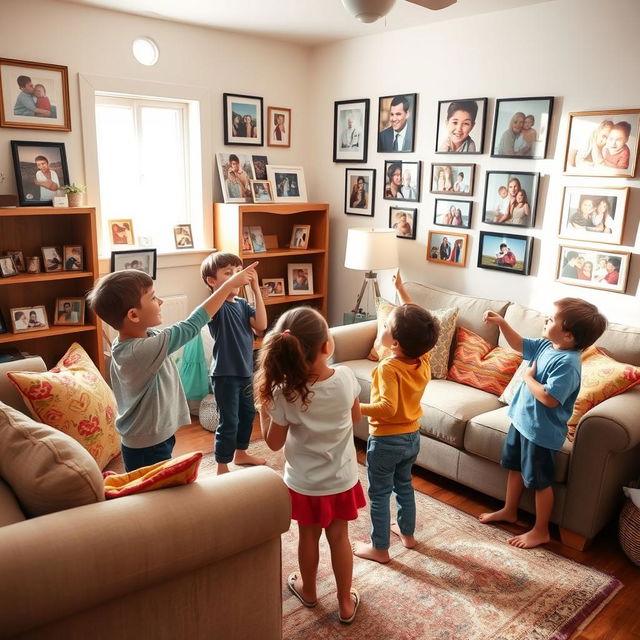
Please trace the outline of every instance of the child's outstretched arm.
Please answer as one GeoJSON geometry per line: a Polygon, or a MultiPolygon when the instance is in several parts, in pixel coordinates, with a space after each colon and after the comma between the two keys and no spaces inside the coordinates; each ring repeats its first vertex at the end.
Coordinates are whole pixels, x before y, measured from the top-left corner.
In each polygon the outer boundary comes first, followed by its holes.
{"type": "Polygon", "coordinates": [[[492,311],[486,311],[483,317],[483,322],[497,325],[511,348],[521,353],[523,349],[523,337],[515,331],[502,316],[492,311]]]}
{"type": "Polygon", "coordinates": [[[397,292],[400,299],[403,304],[408,304],[413,303],[405,288],[401,277],[399,267],[392,279],[397,292]]]}
{"type": "Polygon", "coordinates": [[[227,280],[218,288],[203,302],[202,306],[212,318],[221,307],[231,291],[236,288],[239,288],[251,282],[251,279],[255,273],[255,268],[258,264],[258,260],[241,271],[237,272],[227,280]]]}
{"type": "Polygon", "coordinates": [[[251,286],[254,293],[255,303],[255,316],[250,319],[250,323],[253,329],[260,332],[264,331],[267,327],[267,315],[263,297],[260,290],[257,272],[253,268],[251,275],[251,286]]]}

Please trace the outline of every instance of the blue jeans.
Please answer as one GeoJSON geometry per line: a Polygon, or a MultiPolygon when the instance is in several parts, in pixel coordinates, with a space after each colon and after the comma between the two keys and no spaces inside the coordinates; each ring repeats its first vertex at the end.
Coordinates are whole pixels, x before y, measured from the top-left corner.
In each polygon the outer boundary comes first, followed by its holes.
{"type": "Polygon", "coordinates": [[[416,516],[415,496],[412,484],[411,469],[416,460],[420,445],[419,431],[411,433],[387,436],[369,436],[367,447],[367,466],[369,487],[368,492],[370,503],[372,527],[371,532],[372,546],[377,549],[388,549],[390,542],[390,498],[392,491],[396,496],[398,525],[403,535],[412,536],[415,530],[416,516]]]}
{"type": "Polygon", "coordinates": [[[253,402],[252,377],[224,376],[213,376],[211,380],[217,406],[219,423],[215,433],[215,461],[221,463],[227,463],[231,462],[237,449],[244,450],[248,449],[256,410],[253,402]]]}
{"type": "Polygon", "coordinates": [[[172,456],[172,452],[176,441],[175,435],[162,442],[152,446],[140,448],[130,448],[121,443],[121,451],[126,472],[130,472],[142,467],[155,464],[162,461],[169,460],[172,456]]]}

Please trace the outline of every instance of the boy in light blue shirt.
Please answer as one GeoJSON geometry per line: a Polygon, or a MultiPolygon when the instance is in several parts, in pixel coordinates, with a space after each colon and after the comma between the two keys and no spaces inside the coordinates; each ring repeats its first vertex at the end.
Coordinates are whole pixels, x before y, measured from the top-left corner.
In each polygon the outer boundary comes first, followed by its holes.
{"type": "Polygon", "coordinates": [[[581,374],[581,352],[595,342],[606,329],[607,322],[594,305],[577,298],[564,298],[555,302],[555,314],[546,318],[542,339],[527,339],[518,334],[502,316],[490,311],[485,313],[484,321],[498,326],[511,348],[522,353],[529,366],[509,408],[508,414],[512,422],[504,444],[501,465],[509,470],[504,508],[495,512],[480,514],[479,519],[484,523],[499,521],[516,522],[520,497],[525,487],[535,490],[536,517],[534,526],[530,531],[509,539],[509,543],[520,548],[532,548],[550,541],[549,523],[554,501],[552,484],[554,479],[556,452],[562,448],[567,432],[567,424],[580,388],[581,374]]]}

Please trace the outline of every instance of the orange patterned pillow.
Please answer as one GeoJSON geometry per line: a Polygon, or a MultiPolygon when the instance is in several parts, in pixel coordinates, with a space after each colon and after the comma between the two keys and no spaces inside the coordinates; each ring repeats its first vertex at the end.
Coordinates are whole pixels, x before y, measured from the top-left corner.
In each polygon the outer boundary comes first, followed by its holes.
{"type": "Polygon", "coordinates": [[[193,483],[196,479],[202,456],[201,451],[182,455],[178,457],[140,468],[128,473],[120,474],[111,474],[107,472],[104,481],[106,498],[110,499],[167,487],[193,483]]]}
{"type": "Polygon", "coordinates": [[[78,343],[74,343],[53,369],[46,372],[15,372],[7,374],[19,391],[35,419],[67,434],[80,443],[91,455],[102,470],[120,451],[120,440],[115,428],[116,404],[113,393],[88,355],[78,343]]]}
{"type": "Polygon", "coordinates": [[[568,422],[568,438],[571,442],[575,438],[576,427],[579,421],[585,413],[598,404],[609,398],[624,392],[640,383],[640,367],[616,361],[599,348],[592,346],[585,350],[582,355],[581,387],[575,403],[573,413],[568,422]]]}
{"type": "Polygon", "coordinates": [[[515,351],[491,345],[478,335],[460,326],[457,331],[457,343],[454,353],[452,365],[449,370],[447,379],[471,386],[500,396],[523,360],[521,354],[515,351]]]}

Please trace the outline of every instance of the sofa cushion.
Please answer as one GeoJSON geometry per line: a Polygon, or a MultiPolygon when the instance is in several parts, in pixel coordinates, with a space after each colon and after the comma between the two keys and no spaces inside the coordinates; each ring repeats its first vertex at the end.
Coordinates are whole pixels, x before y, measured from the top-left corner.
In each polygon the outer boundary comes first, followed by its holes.
{"type": "Polygon", "coordinates": [[[522,361],[520,365],[512,377],[507,386],[499,397],[500,402],[510,405],[515,395],[516,390],[523,381],[526,370],[530,366],[530,361],[522,361]]]}
{"type": "MultiPolygon", "coordinates": [[[[464,449],[468,452],[499,464],[501,459],[503,445],[511,422],[507,412],[507,406],[477,415],[468,421],[464,437],[464,449]]],[[[566,483],[568,474],[569,460],[572,449],[572,444],[566,440],[562,449],[557,453],[554,480],[558,483],[566,483]]]]}
{"type": "Polygon", "coordinates": [[[103,478],[95,461],[83,447],[72,438],[54,428],[35,421],[4,403],[0,403],[0,451],[5,452],[0,458],[0,477],[9,484],[27,516],[38,516],[104,500],[103,478]]]}
{"type": "MultiPolygon", "coordinates": [[[[613,358],[618,361],[638,366],[640,366],[640,327],[631,327],[619,324],[610,323],[607,329],[601,337],[596,341],[595,346],[602,348],[613,358]]],[[[637,315],[635,320],[637,323],[637,315]]]]}
{"type": "MultiPolygon", "coordinates": [[[[517,303],[512,303],[507,308],[504,315],[505,319],[513,329],[523,337],[532,338],[536,338],[541,337],[546,315],[539,311],[527,308],[517,303]]],[[[510,348],[502,333],[500,333],[498,345],[505,348],[510,348]]]]}

